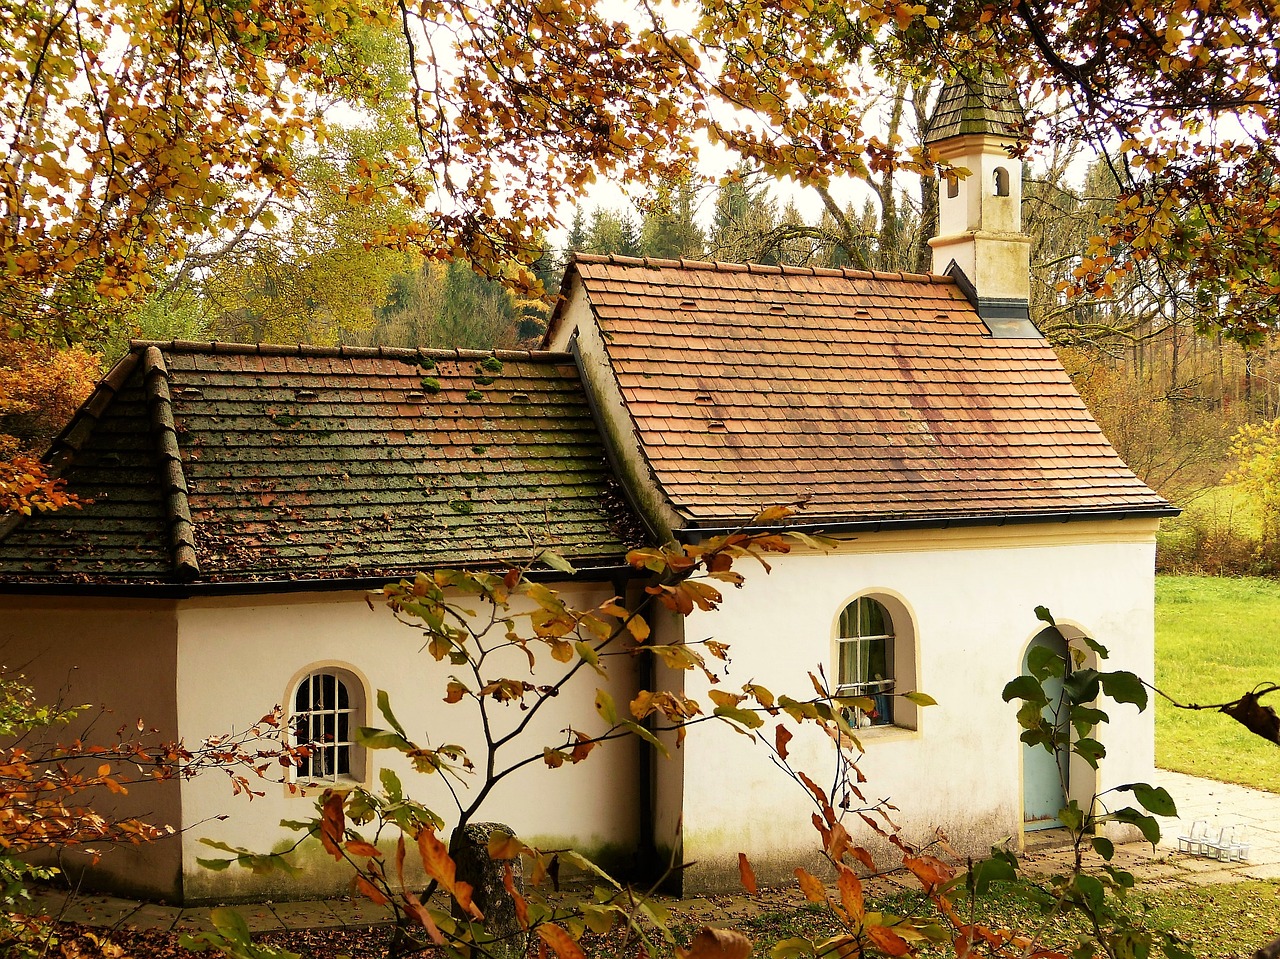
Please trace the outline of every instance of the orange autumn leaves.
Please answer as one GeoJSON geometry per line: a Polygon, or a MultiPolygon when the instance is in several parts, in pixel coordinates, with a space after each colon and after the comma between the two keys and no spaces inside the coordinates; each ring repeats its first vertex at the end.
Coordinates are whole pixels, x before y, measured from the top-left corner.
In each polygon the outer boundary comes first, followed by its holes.
{"type": "Polygon", "coordinates": [[[1044,137],[1109,145],[1128,181],[1115,216],[1080,265],[1079,288],[1104,293],[1147,256],[1175,264],[1215,302],[1215,321],[1249,336],[1268,322],[1246,305],[1275,305],[1277,295],[1276,156],[1268,133],[1276,124],[1279,35],[1270,7],[1259,0],[1132,2],[1117,0],[965,0],[928,4],[889,0],[705,3],[689,23],[647,3],[639,16],[622,18],[606,0],[533,0],[499,5],[473,0],[254,0],[157,6],[136,0],[68,0],[40,5],[0,0],[0,26],[14,42],[0,62],[0,127],[6,131],[0,179],[0,316],[25,336],[72,337],[125,315],[194,247],[271,227],[263,211],[277,209],[282,223],[301,200],[298,167],[325,146],[324,114],[340,103],[357,112],[370,71],[352,54],[371,31],[405,38],[397,54],[413,76],[387,107],[411,125],[417,142],[370,156],[338,191],[358,205],[392,194],[413,216],[368,238],[369,244],[441,259],[462,257],[518,286],[534,286],[524,270],[540,252],[535,239],[559,226],[555,206],[604,178],[642,186],[690,173],[707,141],[728,148],[769,173],[825,186],[838,175],[865,179],[892,168],[931,173],[934,159],[911,139],[877,134],[885,76],[905,71],[995,70],[1063,107],[1045,110],[1044,137]]]}

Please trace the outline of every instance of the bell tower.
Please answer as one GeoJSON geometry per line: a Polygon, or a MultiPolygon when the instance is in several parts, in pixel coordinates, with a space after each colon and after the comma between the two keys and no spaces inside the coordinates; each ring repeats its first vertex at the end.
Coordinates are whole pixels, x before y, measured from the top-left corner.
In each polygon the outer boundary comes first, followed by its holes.
{"type": "Polygon", "coordinates": [[[957,74],[943,89],[925,141],[950,166],[969,171],[965,178],[939,179],[939,235],[929,241],[933,254],[933,272],[953,275],[994,335],[1017,337],[1039,336],[1029,319],[1031,239],[1021,229],[1022,160],[1017,155],[1025,137],[1025,118],[1012,90],[992,78],[969,79],[957,74]]]}

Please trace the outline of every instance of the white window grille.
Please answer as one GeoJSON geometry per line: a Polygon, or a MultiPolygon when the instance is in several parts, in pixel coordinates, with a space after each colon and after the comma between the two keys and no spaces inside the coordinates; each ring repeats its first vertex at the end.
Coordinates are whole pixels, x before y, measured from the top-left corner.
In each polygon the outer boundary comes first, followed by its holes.
{"type": "Polygon", "coordinates": [[[313,671],[300,682],[293,697],[292,728],[295,744],[309,748],[309,756],[302,760],[296,772],[296,779],[335,782],[341,778],[360,776],[357,768],[359,751],[353,739],[362,706],[358,683],[350,682],[333,671],[313,671]]]}
{"type": "Polygon", "coordinates": [[[841,614],[838,634],[837,695],[871,700],[871,709],[855,708],[851,710],[850,721],[857,726],[891,725],[893,721],[894,663],[894,636],[892,619],[883,605],[868,597],[860,597],[848,605],[841,614]]]}

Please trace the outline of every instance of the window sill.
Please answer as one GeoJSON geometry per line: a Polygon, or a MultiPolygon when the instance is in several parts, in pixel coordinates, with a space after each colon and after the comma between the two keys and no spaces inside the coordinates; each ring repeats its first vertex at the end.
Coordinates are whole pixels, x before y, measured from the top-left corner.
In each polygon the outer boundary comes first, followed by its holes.
{"type": "Polygon", "coordinates": [[[872,742],[884,742],[899,741],[919,738],[921,734],[919,729],[902,726],[890,725],[881,725],[862,728],[856,730],[858,739],[865,745],[872,742]]]}
{"type": "Polygon", "coordinates": [[[295,779],[282,784],[287,798],[313,798],[319,796],[325,791],[330,789],[345,790],[370,786],[370,779],[360,779],[350,776],[341,776],[334,780],[295,779]]]}

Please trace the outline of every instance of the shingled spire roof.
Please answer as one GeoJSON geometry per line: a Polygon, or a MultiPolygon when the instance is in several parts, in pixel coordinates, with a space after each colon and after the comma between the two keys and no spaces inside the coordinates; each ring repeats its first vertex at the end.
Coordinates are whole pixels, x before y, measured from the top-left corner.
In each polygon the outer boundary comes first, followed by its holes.
{"type": "Polygon", "coordinates": [[[614,483],[578,372],[566,354],[184,343],[139,343],[108,373],[45,458],[74,494],[93,500],[82,508],[8,519],[0,531],[0,592],[6,584],[129,587],[164,585],[197,591],[206,584],[328,583],[339,589],[357,579],[391,578],[434,566],[489,567],[531,562],[546,546],[582,568],[616,568],[639,538],[638,526],[614,483]]]}
{"type": "Polygon", "coordinates": [[[933,144],[946,139],[969,135],[993,135],[1022,140],[1026,133],[1026,118],[1013,89],[1005,83],[985,75],[976,79],[957,74],[944,87],[930,123],[926,143],[933,144]]]}

